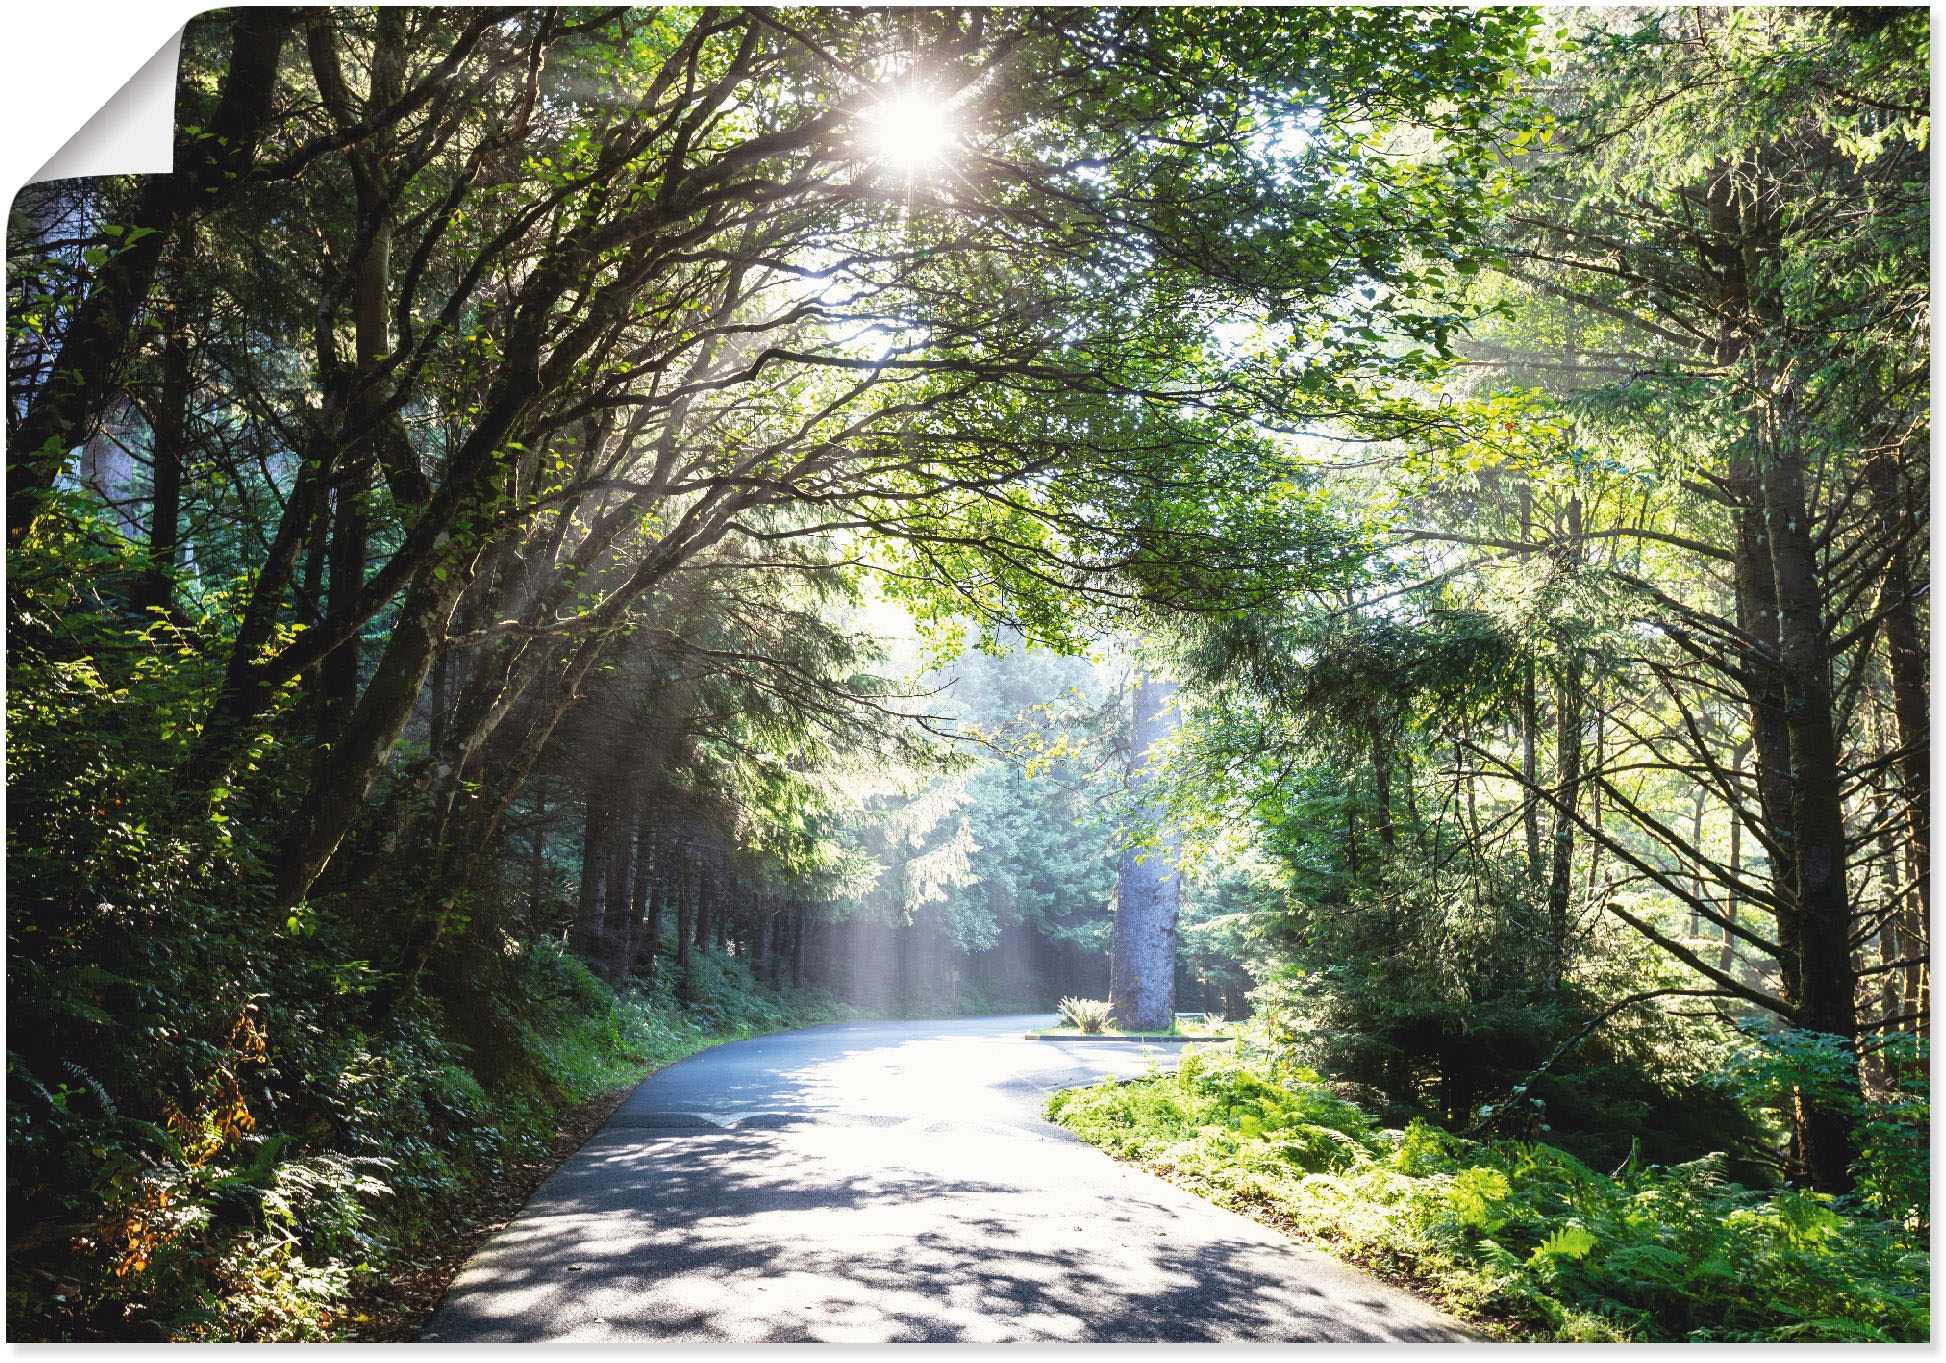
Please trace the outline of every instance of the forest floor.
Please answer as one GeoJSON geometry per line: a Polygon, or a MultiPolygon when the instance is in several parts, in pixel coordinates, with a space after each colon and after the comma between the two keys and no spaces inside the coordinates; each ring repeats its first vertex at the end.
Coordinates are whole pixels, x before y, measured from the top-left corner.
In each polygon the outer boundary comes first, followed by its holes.
{"type": "Polygon", "coordinates": [[[1171,1070],[1118,1084],[1069,1089],[1050,1100],[1049,1118],[1079,1138],[1189,1192],[1420,1293],[1497,1339],[1563,1342],[1919,1342],[1929,1338],[1928,1254],[1924,1224],[1896,1221],[1868,1201],[1730,1181],[1721,1154],[1669,1166],[1635,1162],[1606,1175],[1563,1149],[1536,1141],[1464,1139],[1417,1120],[1393,1129],[1336,1094],[1320,1076],[1232,1048],[1194,1050],[1171,1070]]]}
{"type": "Polygon", "coordinates": [[[351,1342],[410,1342],[419,1335],[453,1281],[475,1252],[518,1213],[549,1174],[582,1147],[638,1085],[633,1082],[614,1087],[566,1110],[559,1119],[559,1132],[542,1152],[527,1160],[508,1161],[499,1172],[445,1203],[440,1214],[411,1245],[402,1246],[390,1270],[361,1282],[346,1305],[346,1316],[357,1324],[350,1336],[351,1342]]]}

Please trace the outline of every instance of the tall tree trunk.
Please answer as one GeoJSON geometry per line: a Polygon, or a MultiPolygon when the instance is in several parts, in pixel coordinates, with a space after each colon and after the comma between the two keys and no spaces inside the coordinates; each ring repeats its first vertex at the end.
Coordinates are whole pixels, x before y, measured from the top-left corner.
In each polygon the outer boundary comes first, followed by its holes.
{"type": "Polygon", "coordinates": [[[571,949],[584,962],[594,962],[600,958],[605,922],[606,877],[609,869],[607,851],[612,813],[598,796],[590,795],[583,822],[583,841],[576,921],[571,940],[571,949]]]}
{"type": "MultiPolygon", "coordinates": [[[[330,583],[326,609],[326,627],[345,627],[355,618],[363,591],[369,536],[369,520],[365,506],[367,470],[363,461],[354,456],[345,480],[334,493],[328,558],[330,583]]],[[[320,710],[326,734],[334,734],[346,724],[357,704],[363,641],[359,632],[353,629],[343,643],[325,656],[318,668],[321,689],[320,710]]]]}
{"type": "MultiPolygon", "coordinates": [[[[1800,923],[1799,1025],[1853,1043],[1857,1040],[1856,976],[1850,940],[1853,918],[1848,884],[1843,789],[1822,586],[1807,516],[1802,452],[1795,439],[1792,394],[1786,388],[1775,395],[1780,407],[1760,468],[1765,504],[1765,524],[1775,576],[1779,648],[1791,769],[1792,855],[1800,923]]],[[[1844,1192],[1852,1186],[1849,1167],[1856,1155],[1849,1119],[1841,1109],[1806,1098],[1800,1097],[1799,1137],[1808,1174],[1819,1191],[1844,1192]]]]}
{"type": "Polygon", "coordinates": [[[1917,610],[1911,548],[1917,533],[1907,504],[1901,472],[1889,452],[1881,451],[1869,457],[1864,468],[1880,530],[1891,545],[1880,588],[1878,607],[1884,618],[1885,662],[1893,700],[1893,713],[1901,754],[1900,770],[1908,834],[1908,872],[1919,919],[1929,917],[1929,788],[1930,766],[1928,670],[1917,610]]]}
{"type": "Polygon", "coordinates": [[[775,978],[774,962],[778,909],[774,902],[766,901],[759,909],[760,916],[755,949],[754,964],[757,976],[762,981],[769,982],[775,978]]]}
{"type": "Polygon", "coordinates": [[[629,972],[638,973],[652,985],[654,979],[656,947],[660,924],[661,893],[658,882],[661,858],[656,836],[657,827],[645,810],[638,818],[632,885],[633,889],[631,947],[624,961],[624,978],[629,972]]]}
{"type": "Polygon", "coordinates": [[[1176,838],[1160,828],[1161,811],[1145,795],[1154,778],[1148,765],[1179,725],[1173,702],[1174,684],[1144,675],[1134,687],[1134,718],[1128,783],[1135,837],[1150,835],[1155,844],[1145,849],[1125,848],[1119,856],[1116,908],[1111,953],[1111,1006],[1121,1026],[1133,1030],[1165,1030],[1173,1024],[1176,947],[1180,878],[1175,862],[1176,838]]]}
{"type": "MultiPolygon", "coordinates": [[[[1523,819],[1529,878],[1536,888],[1542,883],[1543,866],[1540,826],[1540,800],[1534,793],[1539,789],[1538,742],[1539,718],[1535,662],[1530,656],[1522,664],[1520,715],[1521,729],[1521,759],[1524,799],[1523,819]]],[[[1533,543],[1531,484],[1523,481],[1519,490],[1519,510],[1520,542],[1525,546],[1533,543]]],[[[1524,562],[1530,555],[1524,549],[1520,556],[1524,562]]]]}
{"type": "MultiPolygon", "coordinates": [[[[1582,732],[1583,726],[1582,661],[1578,642],[1567,641],[1557,681],[1555,752],[1557,798],[1560,802],[1553,826],[1546,908],[1551,988],[1560,989],[1568,971],[1572,925],[1572,870],[1574,850],[1574,819],[1582,778],[1582,732]]],[[[1580,562],[1583,527],[1581,502],[1576,495],[1570,498],[1566,508],[1567,563],[1572,567],[1580,562]]]]}
{"type": "Polygon", "coordinates": [[[699,862],[700,870],[694,931],[694,946],[706,953],[710,950],[715,929],[713,918],[716,911],[718,894],[720,889],[715,862],[715,848],[709,844],[700,849],[699,862]]]}
{"type": "Polygon", "coordinates": [[[1558,990],[1565,979],[1570,961],[1572,926],[1572,866],[1574,851],[1574,825],[1570,812],[1577,803],[1582,776],[1582,732],[1581,659],[1572,645],[1564,661],[1556,703],[1556,774],[1561,808],[1554,822],[1546,909],[1551,985],[1558,990]]]}
{"type": "Polygon", "coordinates": [[[190,354],[179,311],[172,307],[165,321],[161,384],[154,416],[152,449],[152,495],[147,562],[137,594],[137,605],[146,612],[173,613],[175,602],[175,575],[179,566],[183,477],[186,455],[186,430],[191,391],[190,354]]]}
{"type": "Polygon", "coordinates": [[[1791,763],[1785,717],[1786,702],[1780,669],[1775,582],[1755,472],[1747,456],[1734,464],[1729,481],[1738,499],[1735,574],[1738,627],[1751,641],[1740,660],[1746,679],[1750,725],[1749,738],[1757,800],[1757,839],[1769,857],[1776,908],[1777,967],[1786,999],[1799,998],[1801,942],[1795,865],[1789,854],[1792,826],[1791,763]]]}
{"type": "MultiPolygon", "coordinates": [[[[1781,664],[1776,578],[1766,520],[1764,491],[1756,449],[1760,437],[1754,422],[1725,470],[1724,486],[1733,509],[1736,536],[1733,566],[1738,629],[1750,640],[1741,662],[1747,680],[1751,743],[1761,820],[1760,840],[1771,860],[1777,908],[1778,965],[1786,998],[1797,1000],[1800,955],[1795,866],[1789,851],[1792,835],[1792,774],[1781,664]]],[[[1700,251],[1716,280],[1715,312],[1720,321],[1712,359],[1727,370],[1746,366],[1749,334],[1762,328],[1771,303],[1753,294],[1753,281],[1763,278],[1766,247],[1774,255],[1775,233],[1743,188],[1755,167],[1727,164],[1716,167],[1704,193],[1708,232],[1700,251]]]]}
{"type": "MultiPolygon", "coordinates": [[[[1739,810],[1731,808],[1729,824],[1729,868],[1734,881],[1727,889],[1725,915],[1730,925],[1723,930],[1719,968],[1726,973],[1734,973],[1738,959],[1735,932],[1741,900],[1735,882],[1740,881],[1743,873],[1742,835],[1743,823],[1739,810]]],[[[1747,740],[1733,751],[1730,768],[1733,775],[1740,777],[1749,748],[1747,740]]]]}
{"type": "Polygon", "coordinates": [[[694,949],[694,932],[701,893],[702,866],[695,842],[692,836],[684,839],[680,853],[681,871],[677,902],[676,949],[676,997],[686,1002],[695,1002],[694,949]]]}
{"type": "MultiPolygon", "coordinates": [[[[1718,271],[1724,329],[1717,345],[1719,362],[1737,366],[1766,406],[1754,414],[1726,481],[1739,506],[1736,566],[1739,624],[1755,643],[1745,663],[1751,689],[1753,746],[1768,850],[1774,863],[1780,973],[1798,1026],[1856,1041],[1856,979],[1851,950],[1851,908],[1846,880],[1846,848],[1823,585],[1810,525],[1792,381],[1746,343],[1751,333],[1781,336],[1783,319],[1775,291],[1781,228],[1779,195],[1759,192],[1767,177],[1755,160],[1721,167],[1707,187],[1705,202],[1711,236],[1704,253],[1718,271]]],[[[1854,1148],[1844,1108],[1800,1091],[1793,1114],[1793,1145],[1811,1184],[1822,1191],[1848,1191],[1854,1148]]]]}
{"type": "Polygon", "coordinates": [[[808,965],[809,923],[805,906],[801,902],[795,906],[793,916],[794,922],[791,981],[794,987],[801,989],[806,986],[808,979],[808,965]]]}
{"type": "MultiPolygon", "coordinates": [[[[351,147],[349,157],[356,202],[356,222],[364,248],[352,265],[353,366],[346,374],[336,360],[336,339],[327,331],[320,336],[320,368],[329,378],[348,387],[347,418],[355,436],[337,480],[331,544],[331,585],[326,624],[347,633],[343,643],[326,656],[319,668],[328,727],[334,730],[349,717],[357,700],[363,645],[359,630],[352,628],[363,592],[372,526],[370,502],[376,458],[373,416],[383,397],[377,390],[375,374],[391,351],[389,307],[393,214],[384,178],[393,137],[382,131],[351,147]]],[[[403,91],[403,16],[396,10],[378,12],[365,116],[396,103],[403,91]]],[[[340,131],[353,130],[361,118],[339,69],[333,26],[314,23],[307,36],[314,79],[340,131]]]]}
{"type": "Polygon", "coordinates": [[[599,974],[618,989],[624,984],[633,952],[636,926],[640,915],[635,871],[637,862],[635,843],[639,819],[632,783],[625,781],[616,792],[616,805],[603,848],[605,892],[603,906],[602,935],[596,967],[599,974]]]}

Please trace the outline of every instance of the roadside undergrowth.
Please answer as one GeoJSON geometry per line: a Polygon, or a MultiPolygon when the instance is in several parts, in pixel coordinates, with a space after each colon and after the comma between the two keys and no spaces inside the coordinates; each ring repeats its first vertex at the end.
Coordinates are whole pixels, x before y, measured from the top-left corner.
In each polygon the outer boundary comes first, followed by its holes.
{"type": "Polygon", "coordinates": [[[1189,1052],[1177,1071],[1060,1092],[1049,1101],[1049,1118],[1090,1142],[1198,1193],[1419,1289],[1459,1316],[1505,1337],[1564,1341],[1924,1341],[1929,1331],[1927,1226],[1891,1218],[1868,1197],[1838,1198],[1786,1189],[1750,1189],[1727,1180],[1720,1155],[1666,1168],[1629,1163],[1608,1175],[1545,1143],[1465,1140],[1419,1121],[1388,1131],[1306,1069],[1232,1047],[1189,1052]]]}
{"type": "Polygon", "coordinates": [[[854,1015],[827,994],[759,984],[738,960],[703,954],[694,965],[709,1006],[680,1006],[663,985],[618,994],[551,942],[511,949],[488,987],[416,998],[379,1026],[361,1030],[337,1019],[307,1027],[266,998],[239,1013],[206,1100],[172,1104],[160,1123],[138,1116],[77,1065],[78,1085],[38,1089],[10,1051],[10,1077],[28,1093],[9,1107],[14,1195],[36,1201],[38,1238],[10,1244],[9,1335],[13,1340],[279,1342],[409,1338],[465,1258],[646,1074],[720,1042],[854,1015]],[[86,1162],[60,1174],[56,1159],[86,1162]]]}

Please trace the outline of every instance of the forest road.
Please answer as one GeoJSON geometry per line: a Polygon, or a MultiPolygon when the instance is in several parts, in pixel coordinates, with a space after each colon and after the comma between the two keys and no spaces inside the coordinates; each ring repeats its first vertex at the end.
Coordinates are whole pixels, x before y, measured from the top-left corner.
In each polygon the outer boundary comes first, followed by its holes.
{"type": "Polygon", "coordinates": [[[651,1076],[462,1271],[420,1338],[440,1342],[823,1342],[1458,1341],[1478,1337],[1424,1302],[1090,1148],[1039,1118],[1051,1090],[1175,1063],[1177,1046],[1026,1041],[1021,1034],[1051,1018],[1019,1016],[829,1025],[718,1046],[651,1076]]]}

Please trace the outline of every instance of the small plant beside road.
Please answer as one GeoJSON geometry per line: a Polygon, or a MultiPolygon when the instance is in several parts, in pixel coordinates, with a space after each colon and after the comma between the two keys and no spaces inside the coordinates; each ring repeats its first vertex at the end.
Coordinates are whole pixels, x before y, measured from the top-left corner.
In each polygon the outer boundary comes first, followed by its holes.
{"type": "Polygon", "coordinates": [[[1156,1030],[1132,1030],[1117,1026],[1111,1004],[1105,1001],[1070,998],[1062,998],[1058,1006],[1060,1020],[1055,1026],[1027,1033],[1030,1039],[1061,1040],[1085,1036],[1102,1039],[1202,1041],[1226,1041],[1234,1039],[1226,1029],[1225,1021],[1220,1015],[1204,1013],[1177,1014],[1168,1028],[1156,1030]]]}
{"type": "Polygon", "coordinates": [[[1101,1035],[1114,1020],[1110,1004],[1106,1001],[1064,997],[1059,1001],[1058,1012],[1065,1023],[1088,1035],[1101,1035]]]}

